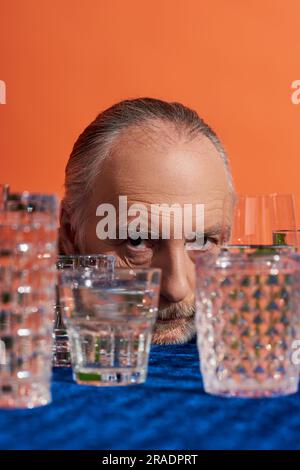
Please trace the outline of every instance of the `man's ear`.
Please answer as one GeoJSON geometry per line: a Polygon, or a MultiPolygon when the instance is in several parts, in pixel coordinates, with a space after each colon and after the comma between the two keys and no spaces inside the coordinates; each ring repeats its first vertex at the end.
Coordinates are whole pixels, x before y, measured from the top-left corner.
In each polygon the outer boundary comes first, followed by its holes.
{"type": "Polygon", "coordinates": [[[59,237],[58,246],[59,254],[76,254],[75,240],[75,236],[74,232],[71,227],[69,215],[65,209],[62,203],[60,211],[60,218],[59,237]]]}

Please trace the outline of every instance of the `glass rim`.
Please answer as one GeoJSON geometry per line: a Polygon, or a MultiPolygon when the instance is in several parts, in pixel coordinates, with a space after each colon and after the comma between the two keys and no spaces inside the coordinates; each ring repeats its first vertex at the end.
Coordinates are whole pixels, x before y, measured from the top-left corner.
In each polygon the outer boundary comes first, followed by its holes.
{"type": "MultiPolygon", "coordinates": [[[[135,273],[139,274],[144,273],[157,273],[161,274],[162,270],[161,268],[137,268],[115,267],[113,271],[114,274],[119,272],[122,273],[135,273]]],[[[62,275],[66,275],[75,276],[76,272],[81,275],[84,272],[88,273],[89,271],[94,274],[97,275],[97,270],[95,270],[93,266],[81,266],[73,269],[64,271],[62,269],[62,275]]]]}
{"type": "MultiPolygon", "coordinates": [[[[288,252],[290,250],[288,249],[296,248],[296,246],[292,244],[267,244],[269,245],[261,244],[236,244],[224,243],[221,247],[221,252],[230,252],[230,249],[249,249],[274,250],[279,249],[281,250],[285,248],[288,252]]],[[[273,253],[275,254],[275,250],[273,253]]],[[[272,252],[269,253],[272,254],[272,252]]]]}
{"type": "Polygon", "coordinates": [[[271,243],[271,244],[251,243],[239,243],[241,244],[235,243],[224,243],[221,248],[231,247],[238,248],[238,247],[245,248],[251,248],[252,247],[256,248],[265,249],[263,248],[269,249],[287,246],[287,247],[292,245],[278,244],[271,243]]]}
{"type": "Polygon", "coordinates": [[[148,267],[150,268],[145,268],[139,267],[141,268],[127,267],[120,267],[116,266],[114,271],[117,272],[124,272],[129,271],[127,272],[133,271],[138,273],[145,272],[154,272],[161,273],[162,271],[162,269],[153,267],[154,268],[148,267]]]}
{"type": "MultiPolygon", "coordinates": [[[[136,269],[132,268],[118,268],[107,269],[105,266],[97,268],[90,266],[80,266],[73,269],[64,269],[58,270],[58,275],[62,280],[64,282],[73,282],[89,280],[90,279],[96,281],[106,281],[110,282],[116,281],[121,283],[125,282],[152,282],[160,284],[162,270],[159,268],[140,268],[136,269]],[[145,275],[145,278],[138,277],[145,275]],[[150,278],[146,277],[150,274],[150,278]]],[[[110,289],[111,285],[104,284],[100,289],[110,289]]],[[[93,288],[93,284],[89,287],[93,288]]]]}
{"type": "Polygon", "coordinates": [[[93,258],[104,259],[108,259],[113,261],[115,260],[115,256],[111,255],[92,253],[88,253],[90,254],[73,254],[69,255],[65,254],[60,254],[57,256],[57,260],[72,259],[74,260],[79,259],[87,259],[93,257],[93,258]]]}
{"type": "Polygon", "coordinates": [[[196,268],[200,265],[206,265],[213,268],[222,269],[222,262],[227,263],[228,261],[228,266],[223,266],[225,269],[231,265],[240,264],[242,263],[246,265],[253,265],[257,264],[262,265],[262,263],[273,262],[277,263],[286,262],[290,262],[296,266],[298,265],[300,271],[300,253],[281,253],[283,252],[266,253],[262,254],[258,253],[236,252],[225,251],[220,255],[207,253],[196,257],[196,268]]]}

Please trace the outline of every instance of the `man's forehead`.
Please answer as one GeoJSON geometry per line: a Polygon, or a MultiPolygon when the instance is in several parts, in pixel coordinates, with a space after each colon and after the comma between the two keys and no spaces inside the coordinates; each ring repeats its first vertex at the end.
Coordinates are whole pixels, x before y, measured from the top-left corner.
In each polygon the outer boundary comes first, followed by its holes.
{"type": "MultiPolygon", "coordinates": [[[[162,192],[158,194],[147,192],[134,195],[134,196],[112,192],[104,199],[95,195],[95,200],[96,207],[102,204],[108,204],[114,207],[117,215],[121,211],[130,210],[134,217],[137,211],[142,215],[150,217],[151,214],[162,218],[166,217],[171,219],[175,217],[180,213],[183,215],[189,213],[194,217],[199,210],[203,210],[207,224],[214,224],[223,218],[226,207],[224,202],[228,195],[222,191],[211,190],[202,196],[193,195],[189,197],[182,194],[169,195],[162,192]]],[[[132,217],[129,212],[129,219],[132,217]]]]}
{"type": "Polygon", "coordinates": [[[198,202],[209,203],[210,199],[214,197],[214,192],[225,192],[229,186],[224,164],[214,148],[201,147],[199,143],[192,142],[187,144],[183,143],[159,149],[149,146],[137,148],[135,153],[132,148],[121,148],[108,158],[96,180],[94,194],[99,199],[107,200],[120,194],[126,195],[132,199],[141,200],[150,203],[194,203],[198,202]]]}

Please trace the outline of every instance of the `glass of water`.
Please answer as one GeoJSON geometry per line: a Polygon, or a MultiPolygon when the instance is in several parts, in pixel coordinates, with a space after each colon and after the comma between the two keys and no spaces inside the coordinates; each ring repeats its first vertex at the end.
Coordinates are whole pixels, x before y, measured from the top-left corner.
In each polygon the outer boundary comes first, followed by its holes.
{"type": "Polygon", "coordinates": [[[112,280],[97,276],[97,271],[89,268],[82,268],[77,270],[61,272],[61,299],[64,303],[65,320],[71,345],[71,352],[74,378],[78,384],[82,384],[103,386],[136,384],[145,382],[147,374],[149,353],[153,327],[156,319],[159,298],[160,282],[160,269],[116,269],[112,280]]]}
{"type": "MultiPolygon", "coordinates": [[[[105,279],[107,281],[111,280],[113,275],[115,259],[112,255],[91,254],[87,255],[59,255],[56,265],[58,270],[72,270],[80,268],[90,268],[98,270],[98,276],[102,275],[105,279]]],[[[66,325],[64,321],[63,306],[60,301],[60,293],[59,286],[56,284],[56,289],[55,314],[53,334],[53,367],[71,367],[71,360],[69,342],[66,325]]],[[[58,277],[58,284],[60,280],[60,277],[58,277]]]]}
{"type": "Polygon", "coordinates": [[[219,257],[199,256],[197,260],[196,321],[201,368],[206,392],[217,395],[247,397],[265,397],[286,395],[297,392],[298,388],[299,326],[299,308],[300,302],[299,293],[300,279],[298,263],[289,256],[278,254],[243,253],[223,252],[219,257]]]}

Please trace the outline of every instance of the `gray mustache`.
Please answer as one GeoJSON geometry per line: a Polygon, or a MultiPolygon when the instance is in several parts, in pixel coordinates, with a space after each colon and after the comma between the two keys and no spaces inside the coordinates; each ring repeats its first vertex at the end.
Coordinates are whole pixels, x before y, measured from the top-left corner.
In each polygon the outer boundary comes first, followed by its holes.
{"type": "Polygon", "coordinates": [[[195,305],[187,305],[183,303],[177,303],[177,304],[167,307],[158,311],[158,319],[165,320],[172,320],[186,318],[190,318],[194,317],[195,313],[195,305]]]}

